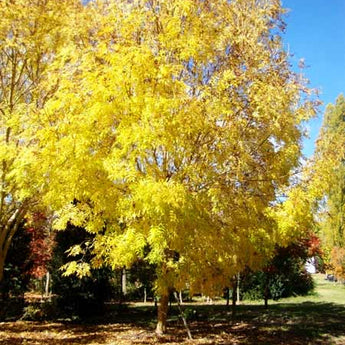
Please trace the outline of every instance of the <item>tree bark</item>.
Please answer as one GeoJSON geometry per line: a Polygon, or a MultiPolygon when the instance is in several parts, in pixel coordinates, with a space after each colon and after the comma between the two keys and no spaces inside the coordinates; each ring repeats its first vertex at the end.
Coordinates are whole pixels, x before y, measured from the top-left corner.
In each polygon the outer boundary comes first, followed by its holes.
{"type": "Polygon", "coordinates": [[[160,301],[158,307],[158,318],[156,330],[156,334],[160,336],[166,333],[166,326],[168,309],[169,297],[169,292],[167,289],[160,297],[160,301]]]}
{"type": "Polygon", "coordinates": [[[127,282],[126,267],[123,267],[121,277],[122,293],[124,297],[127,295],[127,282]]]}
{"type": "Polygon", "coordinates": [[[237,292],[238,284],[237,277],[235,277],[232,288],[232,312],[231,316],[232,318],[232,322],[234,322],[236,317],[236,304],[238,296],[237,297],[237,292]]]}
{"type": "Polygon", "coordinates": [[[179,303],[182,304],[183,304],[183,299],[182,290],[180,290],[179,293],[179,303]]]}
{"type": "Polygon", "coordinates": [[[238,305],[240,302],[240,273],[238,273],[237,278],[237,284],[236,288],[237,294],[237,301],[238,305]]]}
{"type": "Polygon", "coordinates": [[[145,285],[144,287],[144,303],[148,302],[147,301],[147,290],[145,285]]]}
{"type": "MultiPolygon", "coordinates": [[[[20,223],[23,219],[26,212],[26,208],[23,204],[22,206],[14,210],[14,211],[8,220],[5,221],[5,224],[3,223],[0,229],[0,283],[3,278],[3,273],[6,258],[12,239],[19,227],[20,223]]],[[[0,221],[3,222],[3,219],[0,221]]]]}
{"type": "Polygon", "coordinates": [[[50,290],[50,274],[48,270],[46,274],[45,289],[45,297],[49,297],[50,293],[49,294],[50,290]]]}
{"type": "Polygon", "coordinates": [[[230,291],[229,287],[226,287],[225,290],[225,294],[226,304],[227,308],[229,306],[230,292],[230,291]]]}
{"type": "Polygon", "coordinates": [[[268,273],[266,273],[265,281],[264,294],[264,304],[266,310],[268,307],[269,290],[269,280],[268,273]]]}
{"type": "Polygon", "coordinates": [[[0,282],[2,282],[4,272],[5,256],[3,252],[0,252],[0,282]]]}

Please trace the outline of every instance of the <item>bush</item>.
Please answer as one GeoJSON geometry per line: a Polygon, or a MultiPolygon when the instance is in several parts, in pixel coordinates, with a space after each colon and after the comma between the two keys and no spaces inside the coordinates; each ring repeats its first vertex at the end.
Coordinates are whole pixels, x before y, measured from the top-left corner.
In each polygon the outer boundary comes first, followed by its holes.
{"type": "Polygon", "coordinates": [[[44,319],[44,312],[40,304],[31,304],[27,306],[26,306],[23,311],[23,315],[21,319],[23,320],[34,321],[40,321],[44,319]]]}
{"type": "Polygon", "coordinates": [[[294,245],[284,248],[277,248],[275,257],[271,261],[262,271],[257,272],[253,272],[249,270],[245,271],[242,277],[240,286],[243,299],[254,300],[264,299],[264,296],[267,286],[269,299],[278,300],[281,298],[299,295],[305,295],[313,291],[314,287],[314,283],[310,274],[305,271],[304,264],[306,257],[305,248],[299,244],[294,245]]]}
{"type": "Polygon", "coordinates": [[[270,279],[268,288],[269,290],[269,298],[273,299],[274,300],[278,300],[283,297],[287,297],[286,294],[286,280],[283,275],[275,274],[274,279],[270,279]]]}
{"type": "Polygon", "coordinates": [[[21,318],[21,320],[33,321],[39,321],[56,318],[58,315],[57,307],[55,299],[50,301],[32,302],[31,303],[26,305],[23,310],[23,314],[21,318]]]}
{"type": "Polygon", "coordinates": [[[19,319],[22,315],[24,306],[24,298],[22,297],[12,297],[4,300],[0,301],[0,321],[10,321],[19,319]]]}

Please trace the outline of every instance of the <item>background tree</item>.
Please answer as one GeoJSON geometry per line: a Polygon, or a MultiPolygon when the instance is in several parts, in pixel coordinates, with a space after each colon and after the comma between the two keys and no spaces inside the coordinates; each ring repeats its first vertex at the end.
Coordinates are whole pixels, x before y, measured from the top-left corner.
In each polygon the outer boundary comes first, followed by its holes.
{"type": "MultiPolygon", "coordinates": [[[[282,8],[277,0],[195,1],[175,1],[139,0],[134,2],[122,1],[92,2],[86,7],[85,20],[76,33],[79,38],[61,53],[62,57],[50,65],[51,71],[59,71],[59,87],[40,113],[40,125],[33,123],[27,131],[29,137],[35,133],[37,147],[34,152],[40,158],[40,168],[50,189],[44,200],[57,212],[56,227],[64,229],[68,221],[96,235],[90,245],[94,255],[92,262],[93,266],[129,267],[140,257],[157,267],[156,289],[160,297],[157,332],[165,332],[169,292],[174,289],[181,290],[189,285],[191,293],[198,291],[211,295],[229,285],[230,278],[245,267],[258,267],[274,250],[276,241],[282,238],[287,241],[290,229],[297,230],[294,225],[282,228],[276,222],[276,199],[281,188],[288,185],[294,170],[299,164],[302,122],[314,114],[314,104],[307,98],[310,92],[290,69],[280,38],[282,8]]],[[[66,273],[88,274],[88,263],[73,262],[66,266],[66,273]]]]}
{"type": "Polygon", "coordinates": [[[344,281],[345,279],[345,248],[341,247],[334,247],[331,252],[331,257],[330,264],[331,264],[334,271],[334,274],[337,279],[344,281]]]}
{"type": "Polygon", "coordinates": [[[32,278],[39,282],[42,295],[48,296],[50,288],[50,273],[48,269],[48,265],[51,260],[54,247],[54,240],[55,234],[51,228],[51,219],[41,211],[37,211],[27,215],[26,223],[26,231],[31,235],[30,246],[30,261],[32,262],[32,266],[29,272],[32,278]]]}
{"type": "Polygon", "coordinates": [[[345,98],[341,94],[337,99],[335,104],[328,105],[325,112],[324,119],[317,144],[313,168],[314,176],[311,183],[313,192],[317,191],[316,196],[320,201],[320,205],[318,214],[320,231],[323,237],[325,245],[335,250],[331,250],[331,261],[339,263],[335,266],[342,266],[339,262],[341,248],[345,249],[345,98]]]}
{"type": "Polygon", "coordinates": [[[154,287],[154,283],[156,279],[156,270],[154,266],[149,264],[146,260],[141,259],[135,262],[131,267],[129,274],[129,281],[133,287],[132,292],[130,298],[133,299],[141,299],[146,303],[148,299],[152,300],[155,298],[154,287]]]}

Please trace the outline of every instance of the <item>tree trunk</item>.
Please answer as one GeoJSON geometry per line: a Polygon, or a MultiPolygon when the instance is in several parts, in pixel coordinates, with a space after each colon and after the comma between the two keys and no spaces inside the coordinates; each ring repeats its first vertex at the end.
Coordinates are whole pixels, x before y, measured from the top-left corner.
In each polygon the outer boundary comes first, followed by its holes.
{"type": "Polygon", "coordinates": [[[230,291],[229,287],[226,287],[225,290],[226,305],[227,307],[229,306],[230,292],[230,291]]]}
{"type": "Polygon", "coordinates": [[[147,301],[147,289],[145,285],[144,287],[144,303],[148,302],[147,301]]]}
{"type": "Polygon", "coordinates": [[[123,267],[121,279],[122,285],[122,293],[124,297],[127,295],[127,284],[126,279],[127,281],[126,272],[126,267],[123,267]]]}
{"type": "Polygon", "coordinates": [[[232,288],[232,318],[232,322],[234,322],[236,317],[236,304],[238,296],[237,297],[236,291],[237,293],[238,284],[237,277],[235,277],[232,288]]]}
{"type": "Polygon", "coordinates": [[[45,289],[45,297],[49,297],[50,283],[50,274],[48,270],[46,274],[45,289]]]}
{"type": "Polygon", "coordinates": [[[160,301],[158,307],[158,318],[156,330],[156,334],[160,336],[164,334],[166,331],[166,326],[168,309],[169,299],[169,292],[167,289],[160,297],[160,301]]]}
{"type": "Polygon", "coordinates": [[[12,239],[19,227],[20,223],[23,219],[26,211],[26,208],[23,204],[20,208],[16,209],[10,217],[6,222],[6,224],[2,224],[0,228],[0,283],[3,278],[4,268],[6,257],[10,246],[12,241],[12,239]]]}
{"type": "Polygon", "coordinates": [[[182,291],[181,289],[179,292],[179,303],[182,304],[183,304],[183,300],[182,291]]]}
{"type": "Polygon", "coordinates": [[[0,282],[2,282],[4,272],[5,256],[3,252],[0,252],[0,282]]]}
{"type": "Polygon", "coordinates": [[[269,280],[268,273],[266,273],[265,281],[264,296],[264,304],[266,310],[268,307],[269,290],[269,280]]]}
{"type": "Polygon", "coordinates": [[[236,288],[237,292],[237,302],[239,305],[240,301],[240,273],[238,273],[237,278],[237,284],[236,288]]]}

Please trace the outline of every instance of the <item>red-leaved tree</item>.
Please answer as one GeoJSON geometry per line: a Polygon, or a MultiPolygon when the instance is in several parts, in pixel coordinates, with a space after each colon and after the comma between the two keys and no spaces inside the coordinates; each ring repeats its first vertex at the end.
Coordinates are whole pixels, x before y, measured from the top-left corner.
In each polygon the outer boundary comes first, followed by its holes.
{"type": "Polygon", "coordinates": [[[33,277],[41,279],[47,274],[47,266],[51,259],[54,243],[54,233],[51,231],[50,224],[48,217],[42,212],[34,212],[28,220],[27,232],[31,235],[30,248],[30,261],[32,262],[29,274],[33,277]]]}

